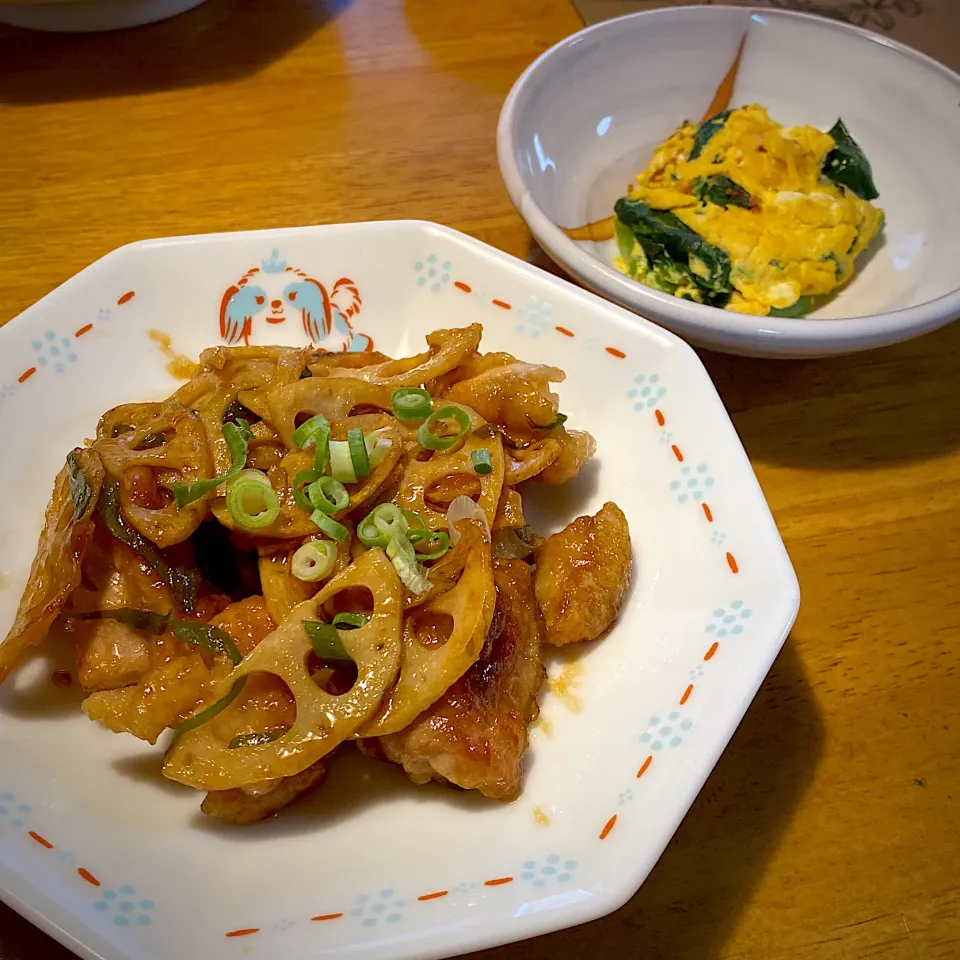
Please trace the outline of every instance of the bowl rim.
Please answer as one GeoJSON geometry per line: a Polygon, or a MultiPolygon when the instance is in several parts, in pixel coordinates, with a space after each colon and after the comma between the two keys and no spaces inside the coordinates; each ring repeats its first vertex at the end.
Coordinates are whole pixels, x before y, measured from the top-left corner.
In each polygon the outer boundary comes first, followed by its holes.
{"type": "Polygon", "coordinates": [[[814,22],[844,34],[874,42],[931,70],[955,84],[960,95],[960,75],[933,58],[901,42],[854,25],[815,14],[751,6],[687,5],[634,12],[594,24],[562,39],[536,58],[515,81],[502,106],[497,127],[497,148],[499,168],[512,201],[544,249],[578,280],[632,310],[652,309],[665,318],[675,331],[694,340],[707,331],[710,341],[745,347],[761,344],[771,350],[793,346],[814,350],[829,344],[836,353],[845,347],[857,349],[861,340],[872,340],[868,346],[880,346],[934,330],[960,318],[960,285],[939,297],[893,311],[812,322],[805,318],[754,317],[680,299],[636,282],[584,250],[577,241],[568,238],[537,204],[526,185],[514,152],[517,107],[533,75],[552,57],[591,35],[619,29],[626,22],[697,17],[707,19],[734,14],[749,18],[757,15],[792,22],[814,22]]]}

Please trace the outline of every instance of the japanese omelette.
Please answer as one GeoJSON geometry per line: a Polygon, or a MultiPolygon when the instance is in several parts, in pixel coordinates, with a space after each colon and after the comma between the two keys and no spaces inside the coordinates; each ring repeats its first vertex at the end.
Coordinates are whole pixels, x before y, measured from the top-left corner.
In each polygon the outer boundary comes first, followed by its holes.
{"type": "Polygon", "coordinates": [[[884,212],[870,202],[878,197],[869,162],[840,120],[827,134],[811,126],[786,128],[773,121],[762,106],[750,105],[718,113],[700,124],[684,123],[655,153],[626,196],[616,202],[614,228],[620,254],[615,263],[622,272],[647,285],[688,300],[751,315],[802,316],[815,307],[815,299],[831,293],[853,277],[856,259],[874,240],[883,226],[884,212]]]}

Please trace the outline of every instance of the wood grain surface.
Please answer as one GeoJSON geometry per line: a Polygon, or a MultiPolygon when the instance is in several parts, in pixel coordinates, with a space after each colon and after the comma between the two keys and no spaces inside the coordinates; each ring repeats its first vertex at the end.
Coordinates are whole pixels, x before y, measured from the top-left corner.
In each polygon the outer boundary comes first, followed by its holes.
{"type": "MultiPolygon", "coordinates": [[[[629,904],[611,917],[569,931],[475,955],[474,960],[577,960],[602,956],[680,960],[855,960],[943,960],[960,957],[960,693],[957,670],[960,629],[960,323],[918,341],[869,354],[823,361],[775,362],[702,355],[736,421],[801,579],[803,603],[797,625],[744,722],[649,880],[629,904]]],[[[7,320],[91,261],[124,242],[159,235],[401,217],[435,219],[542,264],[499,179],[493,142],[498,109],[512,82],[536,55],[581,24],[569,0],[504,0],[451,4],[428,0],[337,2],[210,0],[205,6],[166,23],[114,35],[65,37],[0,29],[0,279],[0,320],[7,320]]],[[[66,960],[69,953],[0,906],[0,960],[66,960]]]]}

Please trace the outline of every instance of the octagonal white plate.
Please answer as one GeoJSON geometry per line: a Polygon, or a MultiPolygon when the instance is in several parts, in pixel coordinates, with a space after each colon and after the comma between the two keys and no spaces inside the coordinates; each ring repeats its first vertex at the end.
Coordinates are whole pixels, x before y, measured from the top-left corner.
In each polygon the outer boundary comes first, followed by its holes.
{"type": "Polygon", "coordinates": [[[624,904],[647,876],[743,715],[794,621],[799,599],[797,580],[744,452],[709,378],[692,350],[676,337],[587,293],[463,235],[429,223],[395,222],[166,239],[122,247],[83,271],[0,330],[0,426],[8,455],[0,463],[0,631],[8,628],[24,583],[52,481],[68,449],[93,433],[98,414],[118,402],[161,397],[175,386],[153,330],[171,336],[173,349],[190,356],[219,341],[220,310],[251,313],[253,343],[304,343],[303,314],[292,307],[353,286],[362,302],[350,323],[387,353],[415,353],[434,327],[482,322],[485,347],[566,368],[568,380],[559,387],[564,413],[598,437],[598,461],[568,488],[537,489],[533,521],[548,531],[610,499],[620,503],[630,520],[636,555],[636,577],[620,621],[609,637],[576,655],[551,656],[541,722],[534,728],[522,798],[509,805],[405,780],[397,768],[351,756],[337,762],[325,789],[267,825],[225,829],[198,814],[199,794],[160,779],[160,750],[93,725],[77,709],[78,691],[50,684],[56,654],[46,651],[22,667],[0,692],[0,896],[83,957],[113,959],[433,958],[527,937],[598,917],[624,904]]]}

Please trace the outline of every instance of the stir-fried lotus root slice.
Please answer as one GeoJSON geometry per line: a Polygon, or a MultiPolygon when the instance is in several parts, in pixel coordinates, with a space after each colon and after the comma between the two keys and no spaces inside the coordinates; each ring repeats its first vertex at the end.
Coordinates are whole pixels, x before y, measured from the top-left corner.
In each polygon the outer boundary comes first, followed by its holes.
{"type": "MultiPolygon", "coordinates": [[[[199,414],[210,429],[211,443],[220,437],[220,426],[225,419],[234,419],[234,415],[240,415],[249,422],[255,422],[260,415],[239,400],[239,394],[264,388],[277,387],[296,380],[305,366],[308,350],[300,348],[266,347],[242,347],[211,347],[203,351],[191,379],[170,396],[170,400],[189,407],[199,414]]],[[[230,461],[227,453],[226,464],[230,461]]]]}
{"type": "Polygon", "coordinates": [[[418,386],[443,375],[459,365],[477,351],[482,333],[481,324],[474,324],[468,327],[436,330],[426,336],[428,350],[414,356],[356,368],[341,367],[328,370],[326,376],[333,378],[360,379],[373,384],[378,384],[391,391],[404,387],[418,386]]]}
{"type": "Polygon", "coordinates": [[[508,353],[502,352],[494,352],[482,353],[476,352],[464,360],[461,364],[445,374],[431,381],[427,386],[430,393],[435,396],[443,396],[450,387],[462,380],[470,379],[494,367],[500,367],[517,362],[517,358],[508,353]]]}
{"type": "Polygon", "coordinates": [[[200,364],[215,370],[222,363],[222,379],[231,383],[237,392],[236,400],[259,418],[263,416],[266,395],[273,390],[295,382],[304,374],[310,354],[310,348],[262,347],[221,347],[205,350],[200,357],[200,364]]]}
{"type": "MultiPolygon", "coordinates": [[[[442,558],[436,561],[425,571],[431,587],[421,595],[407,590],[404,597],[404,608],[405,612],[428,603],[454,587],[460,579],[471,558],[475,545],[474,536],[468,531],[474,521],[464,518],[456,523],[458,532],[462,534],[466,529],[467,535],[461,536],[442,558]]],[[[477,529],[480,530],[482,526],[477,518],[477,529]]],[[[487,531],[481,531],[485,537],[487,531]]]]}
{"type": "MultiPolygon", "coordinates": [[[[261,584],[265,601],[271,616],[276,623],[282,622],[296,606],[311,598],[320,588],[320,582],[307,582],[294,577],[292,570],[292,557],[302,544],[298,541],[291,543],[287,541],[260,547],[258,564],[261,584]]],[[[353,561],[352,548],[356,542],[353,537],[349,537],[337,546],[337,561],[331,576],[335,575],[345,569],[353,561]]],[[[324,539],[315,528],[316,536],[307,539],[324,539]]]]}
{"type": "Polygon", "coordinates": [[[488,422],[502,427],[512,434],[526,435],[553,428],[559,411],[559,396],[549,390],[549,383],[565,380],[565,372],[559,368],[516,361],[503,366],[496,366],[468,379],[457,382],[446,391],[442,400],[463,404],[473,409],[488,422]]]}
{"type": "Polygon", "coordinates": [[[131,433],[111,439],[99,439],[94,443],[109,476],[118,482],[123,516],[135,530],[161,548],[172,546],[189,538],[203,520],[208,508],[204,498],[178,509],[168,488],[174,482],[190,483],[212,476],[213,468],[204,425],[195,413],[178,403],[164,403],[159,413],[139,426],[131,433]]]}
{"type": "Polygon", "coordinates": [[[263,418],[276,430],[284,444],[289,448],[293,448],[293,435],[300,421],[320,413],[329,421],[340,420],[350,415],[354,408],[372,407],[379,410],[390,411],[392,392],[390,388],[354,378],[310,377],[274,391],[266,397],[263,418]]]}
{"type": "MultiPolygon", "coordinates": [[[[358,427],[366,432],[380,428],[379,438],[390,441],[390,447],[383,458],[369,474],[346,486],[350,499],[348,506],[332,516],[339,521],[376,496],[388,480],[403,451],[404,439],[395,419],[382,415],[365,415],[336,421],[331,426],[331,435],[333,440],[346,440],[349,428],[358,427]]],[[[269,526],[257,532],[263,538],[286,539],[309,537],[317,532],[317,525],[311,520],[311,515],[296,503],[293,490],[293,481],[302,473],[314,468],[314,452],[311,448],[305,451],[294,451],[286,455],[279,464],[267,471],[272,487],[278,493],[280,509],[277,519],[269,526]]],[[[226,506],[226,499],[222,496],[214,500],[211,506],[214,514],[221,524],[230,529],[239,529],[226,506]]]]}
{"type": "Polygon", "coordinates": [[[104,470],[99,456],[91,449],[79,448],[71,452],[56,479],[52,496],[45,513],[44,524],[26,585],[12,626],[0,647],[0,683],[4,680],[26,648],[40,644],[72,592],[80,582],[82,560],[94,534],[94,512],[104,477],[104,470]]]}
{"type": "MultiPolygon", "coordinates": [[[[97,426],[96,435],[98,439],[112,439],[133,433],[137,428],[154,419],[161,410],[163,405],[159,402],[121,404],[108,410],[100,419],[97,426]]],[[[149,438],[147,444],[159,441],[159,436],[149,438]]]]}
{"type": "Polygon", "coordinates": [[[443,487],[452,483],[468,482],[475,487],[479,480],[479,496],[475,499],[486,515],[488,524],[492,526],[496,515],[504,479],[504,452],[499,433],[486,425],[469,408],[461,408],[470,416],[471,426],[461,444],[448,451],[438,451],[426,461],[410,460],[396,498],[397,505],[420,515],[432,530],[442,530],[447,528],[446,514],[430,505],[432,490],[443,487]],[[492,469],[490,473],[478,475],[472,455],[475,451],[486,451],[490,458],[492,469]]]}
{"type": "Polygon", "coordinates": [[[295,776],[322,758],[355,731],[378,707],[397,675],[401,654],[401,585],[391,563],[381,549],[373,549],[362,555],[349,569],[332,580],[318,594],[302,604],[227,677],[216,688],[215,699],[226,697],[238,680],[259,673],[272,674],[286,683],[296,702],[296,718],[291,728],[276,740],[230,749],[228,743],[216,737],[212,724],[204,724],[181,735],[170,748],[163,768],[166,777],[201,789],[227,790],[279,777],[295,776]],[[339,634],[341,645],[357,666],[357,681],[347,693],[335,696],[318,687],[307,664],[313,649],[301,621],[316,618],[325,603],[351,586],[371,591],[374,605],[365,625],[339,634]]]}
{"type": "Polygon", "coordinates": [[[479,656],[493,616],[496,599],[489,540],[477,522],[463,522],[457,526],[464,540],[469,539],[465,566],[457,584],[434,599],[407,612],[403,622],[403,650],[400,674],[395,685],[374,719],[364,725],[358,733],[360,737],[381,736],[401,730],[438,699],[466,672],[479,656]]]}
{"type": "Polygon", "coordinates": [[[318,377],[327,377],[334,369],[355,369],[385,363],[393,359],[380,351],[358,352],[342,352],[314,351],[309,358],[308,363],[311,374],[318,377]]]}

